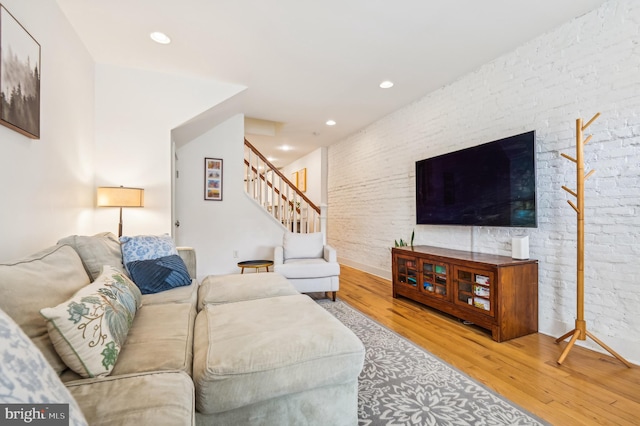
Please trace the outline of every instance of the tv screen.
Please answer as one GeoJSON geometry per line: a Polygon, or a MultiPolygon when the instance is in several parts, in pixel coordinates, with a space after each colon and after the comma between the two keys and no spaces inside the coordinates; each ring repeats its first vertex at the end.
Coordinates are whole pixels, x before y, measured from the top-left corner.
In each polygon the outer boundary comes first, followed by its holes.
{"type": "Polygon", "coordinates": [[[537,227],[536,206],[535,138],[535,131],[528,132],[465,149],[426,159],[416,162],[416,212],[417,224],[488,226],[513,227],[537,227]]]}

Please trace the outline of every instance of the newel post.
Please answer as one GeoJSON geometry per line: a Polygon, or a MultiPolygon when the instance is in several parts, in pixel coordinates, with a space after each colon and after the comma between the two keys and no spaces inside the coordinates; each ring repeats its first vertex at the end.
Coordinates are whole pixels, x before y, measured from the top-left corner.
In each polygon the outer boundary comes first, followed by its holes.
{"type": "Polygon", "coordinates": [[[320,231],[322,232],[323,236],[323,245],[327,245],[327,236],[326,232],[327,228],[327,205],[325,204],[320,204],[320,231]]]}

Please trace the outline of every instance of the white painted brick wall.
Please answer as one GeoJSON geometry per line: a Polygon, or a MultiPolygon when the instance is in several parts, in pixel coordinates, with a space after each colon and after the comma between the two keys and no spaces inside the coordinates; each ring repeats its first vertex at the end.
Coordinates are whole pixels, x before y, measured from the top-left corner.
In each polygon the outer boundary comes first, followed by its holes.
{"type": "MultiPolygon", "coordinates": [[[[585,314],[589,330],[631,361],[640,362],[640,124],[640,0],[611,1],[596,10],[526,44],[450,84],[397,111],[329,148],[329,210],[328,239],[344,262],[390,278],[391,261],[389,248],[397,238],[408,239],[415,228],[417,243],[459,249],[510,255],[511,237],[524,232],[530,236],[530,256],[539,260],[539,331],[558,337],[573,328],[575,319],[576,215],[565,200],[573,198],[560,188],[562,184],[575,189],[575,165],[559,156],[562,151],[575,157],[575,119],[589,119],[599,110],[603,115],[587,130],[594,136],[585,149],[585,170],[598,170],[586,184],[585,314]],[[415,225],[415,161],[531,130],[537,131],[537,176],[539,228],[522,231],[514,228],[431,226],[415,225]]],[[[600,350],[598,346],[587,341],[587,346],[600,350]]]]}

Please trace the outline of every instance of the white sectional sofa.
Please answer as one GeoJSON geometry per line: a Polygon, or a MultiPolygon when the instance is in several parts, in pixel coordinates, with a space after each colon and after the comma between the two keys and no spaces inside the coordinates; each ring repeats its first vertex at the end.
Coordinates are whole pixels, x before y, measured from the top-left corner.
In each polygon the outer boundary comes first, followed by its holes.
{"type": "MultiPolygon", "coordinates": [[[[72,301],[75,293],[90,286],[100,263],[124,270],[116,240],[110,233],[91,237],[70,237],[53,246],[26,258],[0,264],[0,310],[7,314],[0,316],[0,353],[16,347],[16,332],[8,332],[14,321],[28,337],[33,350],[47,361],[42,368],[50,370],[71,396],[68,402],[60,392],[44,398],[46,402],[67,402],[81,411],[70,424],[113,425],[271,424],[286,425],[353,425],[357,423],[357,378],[363,365],[364,347],[353,333],[309,298],[298,293],[286,279],[275,273],[207,277],[201,285],[194,279],[191,284],[154,294],[143,295],[111,373],[86,378],[69,368],[52,343],[51,334],[40,310],[72,301]]],[[[0,402],[18,401],[26,395],[19,379],[11,380],[12,375],[19,378],[20,365],[7,362],[0,366],[0,402]]],[[[195,250],[184,248],[178,250],[192,277],[196,276],[195,250]]],[[[58,385],[49,383],[37,392],[26,391],[32,403],[58,385]]],[[[26,357],[30,349],[20,347],[21,354],[26,357]]]]}

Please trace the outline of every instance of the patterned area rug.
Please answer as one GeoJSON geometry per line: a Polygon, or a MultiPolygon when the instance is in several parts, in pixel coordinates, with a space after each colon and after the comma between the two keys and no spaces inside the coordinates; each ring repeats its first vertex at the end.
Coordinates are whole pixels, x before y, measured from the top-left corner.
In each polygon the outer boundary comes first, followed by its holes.
{"type": "Polygon", "coordinates": [[[373,320],[341,301],[332,302],[324,299],[316,301],[349,328],[360,338],[366,349],[364,368],[359,378],[359,425],[367,426],[388,425],[497,425],[546,425],[546,423],[513,404],[403,337],[373,320]]]}

